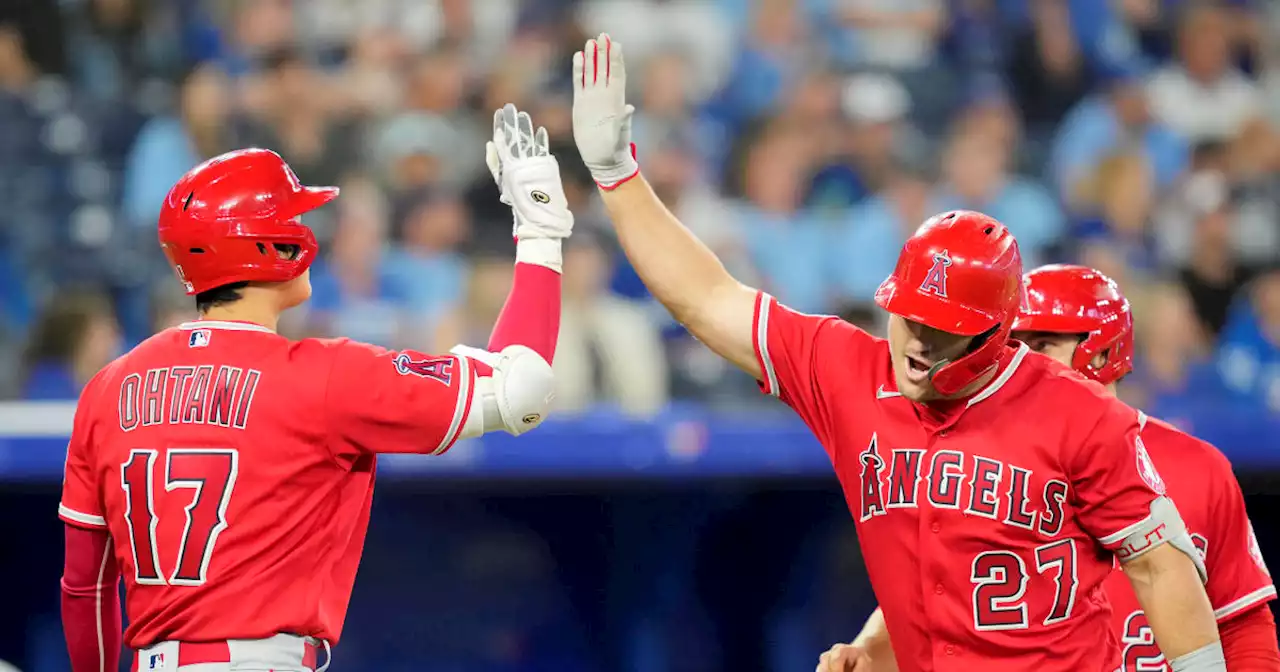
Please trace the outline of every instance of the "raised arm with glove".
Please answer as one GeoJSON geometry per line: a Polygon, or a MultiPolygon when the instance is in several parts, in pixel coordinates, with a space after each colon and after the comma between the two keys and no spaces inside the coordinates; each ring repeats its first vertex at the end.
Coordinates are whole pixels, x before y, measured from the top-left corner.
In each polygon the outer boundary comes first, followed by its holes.
{"type": "Polygon", "coordinates": [[[759,379],[763,376],[753,345],[753,324],[758,293],[735,280],[713,253],[671,214],[641,175],[630,139],[632,107],[625,102],[626,69],[621,46],[603,33],[574,56],[572,74],[574,81],[573,127],[575,141],[584,161],[601,190],[602,198],[629,260],[648,289],[691,333],[715,352],[759,379]]]}
{"type": "Polygon", "coordinates": [[[484,425],[465,428],[463,436],[473,436],[500,427],[513,434],[523,433],[540,423],[550,399],[551,382],[549,364],[553,359],[559,330],[561,293],[562,241],[571,235],[574,219],[567,204],[556,159],[549,153],[546,129],[535,129],[529,116],[509,104],[494,113],[493,139],[486,144],[486,162],[500,191],[500,199],[512,208],[516,258],[512,288],[490,336],[487,350],[459,345],[452,352],[476,361],[482,376],[491,368],[488,386],[481,377],[477,387],[484,425]],[[515,381],[535,381],[539,384],[510,384],[515,381]]]}

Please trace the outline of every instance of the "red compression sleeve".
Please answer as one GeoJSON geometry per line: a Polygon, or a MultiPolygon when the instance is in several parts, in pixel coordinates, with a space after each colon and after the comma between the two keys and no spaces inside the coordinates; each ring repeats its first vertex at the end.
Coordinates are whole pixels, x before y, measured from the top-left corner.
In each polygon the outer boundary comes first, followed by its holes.
{"type": "Polygon", "coordinates": [[[121,647],[121,613],[118,588],[119,574],[109,533],[104,530],[94,530],[66,525],[64,573],[61,582],[61,610],[64,633],[73,672],[104,672],[117,670],[121,647]]]}
{"type": "Polygon", "coordinates": [[[1280,647],[1277,642],[1276,623],[1268,605],[1263,603],[1219,623],[1219,631],[1228,669],[1232,672],[1275,672],[1280,669],[1280,647]]]}
{"type": "Polygon", "coordinates": [[[515,266],[512,287],[492,332],[488,347],[491,352],[498,352],[511,344],[520,344],[529,347],[549,362],[553,361],[560,323],[561,307],[561,274],[547,267],[531,263],[517,262],[515,266]]]}

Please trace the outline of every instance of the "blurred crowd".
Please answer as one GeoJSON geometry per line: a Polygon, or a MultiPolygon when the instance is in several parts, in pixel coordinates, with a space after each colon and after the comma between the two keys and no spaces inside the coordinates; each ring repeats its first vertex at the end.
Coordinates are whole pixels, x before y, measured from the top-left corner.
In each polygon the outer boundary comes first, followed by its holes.
{"type": "Polygon", "coordinates": [[[344,335],[389,346],[441,350],[457,343],[483,343],[509,286],[513,253],[509,215],[482,163],[493,109],[512,101],[549,130],[579,226],[566,251],[563,331],[556,361],[567,411],[605,402],[642,416],[679,397],[732,405],[754,397],[753,386],[677,328],[656,308],[618,250],[571,138],[569,60],[587,37],[605,29],[627,46],[641,165],[659,195],[739,276],[803,311],[835,313],[878,332],[882,317],[869,301],[908,234],[931,213],[952,208],[980,209],[1006,222],[1018,238],[1028,267],[1057,260],[1092,264],[1116,278],[1136,308],[1140,357],[1125,393],[1147,408],[1208,398],[1280,410],[1280,3],[1243,0],[68,0],[8,0],[0,4],[0,373],[7,395],[66,399],[119,350],[194,313],[160,257],[153,232],[161,201],[174,180],[201,160],[236,147],[263,146],[281,152],[307,184],[342,186],[339,202],[310,218],[325,251],[313,270],[314,300],[284,327],[292,335],[344,335]]]}

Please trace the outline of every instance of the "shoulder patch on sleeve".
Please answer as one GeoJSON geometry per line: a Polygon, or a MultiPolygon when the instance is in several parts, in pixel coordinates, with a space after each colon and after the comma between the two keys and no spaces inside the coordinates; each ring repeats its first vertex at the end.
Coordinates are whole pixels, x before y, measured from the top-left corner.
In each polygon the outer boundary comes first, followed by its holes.
{"type": "Polygon", "coordinates": [[[453,357],[430,357],[414,358],[408,353],[401,353],[392,360],[399,375],[413,375],[438,381],[446,386],[450,386],[453,378],[454,362],[453,357]]]}
{"type": "Polygon", "coordinates": [[[1263,556],[1255,534],[1251,520],[1248,525],[1249,530],[1248,537],[1248,548],[1250,556],[1255,563],[1267,576],[1271,576],[1263,556]]]}
{"type": "Polygon", "coordinates": [[[1136,443],[1135,448],[1136,464],[1139,475],[1146,484],[1159,495],[1165,495],[1166,487],[1147,451],[1141,436],[1135,438],[1136,443]]]}

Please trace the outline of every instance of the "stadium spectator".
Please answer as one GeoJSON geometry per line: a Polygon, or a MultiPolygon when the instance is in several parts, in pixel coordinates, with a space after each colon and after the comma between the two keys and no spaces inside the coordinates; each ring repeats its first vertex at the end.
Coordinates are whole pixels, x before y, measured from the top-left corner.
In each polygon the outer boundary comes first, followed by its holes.
{"type": "Polygon", "coordinates": [[[1012,43],[1012,27],[1015,17],[1007,14],[1001,3],[994,0],[978,0],[973,2],[951,3],[949,12],[950,20],[949,31],[945,38],[949,49],[953,55],[955,65],[963,76],[965,87],[1000,79],[1008,60],[1012,43]]]}
{"type": "MultiPolygon", "coordinates": [[[[651,185],[672,211],[688,226],[722,259],[723,263],[742,278],[754,278],[756,273],[741,226],[734,221],[734,213],[728,203],[710,188],[699,172],[695,151],[687,136],[671,133],[646,145],[646,176],[651,185]]],[[[620,263],[625,263],[625,257],[620,257],[620,263]]]]}
{"type": "Polygon", "coordinates": [[[668,136],[675,135],[689,142],[696,158],[712,158],[717,150],[713,145],[718,138],[716,133],[706,134],[705,125],[697,117],[694,107],[696,103],[689,76],[688,59],[679,53],[668,52],[655,55],[645,62],[641,74],[642,96],[633,119],[634,137],[637,143],[646,147],[668,136]]]}
{"type": "Polygon", "coordinates": [[[409,46],[401,33],[388,26],[360,31],[352,36],[345,61],[334,75],[334,87],[345,93],[334,102],[357,118],[377,118],[394,113],[402,98],[402,84],[398,72],[410,55],[409,46]]]}
{"type": "Polygon", "coordinates": [[[664,406],[668,398],[666,359],[658,327],[639,304],[611,295],[607,286],[612,273],[610,256],[598,238],[586,232],[576,231],[565,248],[562,318],[553,367],[557,377],[556,405],[559,409],[570,412],[587,410],[594,402],[615,404],[627,414],[642,417],[653,415],[664,406]]]}
{"type": "Polygon", "coordinates": [[[736,218],[742,228],[751,259],[762,276],[764,288],[798,311],[820,312],[828,303],[822,265],[823,233],[821,222],[803,208],[803,180],[808,170],[811,150],[802,130],[786,128],[769,129],[748,151],[743,174],[744,200],[738,204],[736,218]]]}
{"type": "Polygon", "coordinates": [[[102,368],[118,355],[121,345],[119,329],[106,297],[92,292],[69,291],[52,296],[33,326],[24,355],[24,377],[21,393],[22,399],[35,400],[75,399],[86,383],[102,368]]]}
{"type": "Polygon", "coordinates": [[[828,154],[825,165],[816,172],[806,199],[809,206],[825,211],[847,209],[883,187],[892,167],[895,156],[910,151],[915,133],[907,117],[911,111],[911,102],[908,92],[899,81],[889,75],[861,74],[849,78],[845,83],[840,98],[845,127],[818,150],[828,154]]]}
{"type": "Polygon", "coordinates": [[[338,184],[350,172],[360,168],[357,144],[360,138],[356,127],[335,116],[340,106],[331,84],[295,49],[282,49],[266,55],[260,70],[241,79],[240,86],[246,98],[246,113],[241,121],[240,142],[244,145],[271,148],[288,160],[303,184],[338,184]]]}
{"type": "Polygon", "coordinates": [[[0,24],[0,90],[12,94],[20,94],[26,91],[40,73],[35,63],[29,58],[27,48],[21,33],[12,25],[0,24]]]}
{"type": "Polygon", "coordinates": [[[457,247],[466,237],[470,226],[469,215],[463,204],[454,194],[444,191],[416,194],[401,206],[401,245],[390,253],[386,263],[388,274],[407,298],[408,318],[414,332],[421,334],[422,347],[434,352],[443,352],[461,341],[459,307],[465,287],[467,274],[465,260],[458,254],[457,247]]]}
{"type": "Polygon", "coordinates": [[[402,41],[403,48],[418,51],[443,42],[465,46],[468,50],[468,56],[483,59],[485,65],[498,54],[515,24],[519,4],[496,0],[424,0],[413,2],[398,0],[362,0],[356,3],[345,0],[315,0],[298,5],[301,37],[330,51],[341,52],[347,44],[362,41],[375,34],[402,41]]]}
{"type": "Polygon", "coordinates": [[[220,65],[233,76],[237,77],[255,71],[263,58],[272,53],[291,46],[296,42],[298,17],[293,3],[289,0],[235,0],[213,7],[215,21],[222,29],[223,38],[220,45],[221,58],[220,65]]]}
{"type": "Polygon", "coordinates": [[[1157,271],[1157,261],[1149,225],[1150,214],[1155,203],[1156,192],[1150,166],[1139,153],[1127,152],[1113,155],[1104,160],[1096,172],[1082,184],[1080,209],[1086,213],[1074,227],[1074,235],[1078,240],[1080,257],[1083,263],[1103,271],[1118,282],[1125,282],[1132,275],[1150,276],[1157,271]]]}
{"type": "Polygon", "coordinates": [[[73,74],[81,92],[100,100],[119,103],[136,93],[149,75],[174,75],[172,63],[180,63],[181,51],[173,31],[153,29],[165,16],[156,11],[152,0],[84,0],[70,6],[72,32],[69,42],[73,74]]]}
{"type": "Polygon", "coordinates": [[[186,296],[177,283],[161,283],[150,295],[151,321],[150,330],[154,333],[176,326],[199,317],[191,297],[186,296]]]}
{"type": "Polygon", "coordinates": [[[394,117],[382,128],[380,143],[384,166],[392,170],[391,188],[410,191],[437,183],[454,188],[462,188],[483,172],[483,151],[479,150],[491,133],[491,120],[477,121],[464,106],[471,74],[465,55],[455,49],[442,45],[422,55],[410,66],[405,90],[404,111],[394,117]],[[448,170],[427,166],[422,163],[424,157],[448,157],[448,170]]]}
{"type": "Polygon", "coordinates": [[[845,0],[836,4],[833,10],[837,24],[844,27],[846,36],[853,45],[854,56],[845,63],[858,67],[909,73],[923,70],[933,64],[939,39],[946,26],[947,10],[946,3],[940,0],[845,0]]]}
{"type": "Polygon", "coordinates": [[[1237,236],[1236,209],[1225,174],[1207,169],[1194,174],[1182,184],[1180,219],[1165,219],[1157,230],[1165,251],[1172,252],[1176,244],[1180,252],[1175,259],[1168,259],[1178,267],[1178,276],[1189,296],[1202,329],[1212,338],[1217,336],[1225,324],[1232,299],[1251,277],[1252,273],[1235,252],[1237,236]],[[1183,231],[1174,227],[1186,227],[1183,231]]]}
{"type": "MultiPolygon", "coordinates": [[[[737,0],[710,3],[703,0],[596,0],[577,3],[579,20],[587,35],[596,35],[603,31],[612,31],[610,35],[626,46],[628,58],[640,63],[654,56],[673,52],[683,54],[690,70],[689,76],[690,92],[696,98],[704,100],[723,85],[733,65],[735,38],[734,21],[725,8],[738,5],[742,16],[750,11],[737,0]]],[[[788,14],[793,14],[789,6],[801,3],[753,0],[745,5],[755,5],[773,21],[785,21],[788,14]]],[[[787,32],[790,28],[779,25],[780,32],[787,32]]],[[[581,40],[573,48],[581,49],[581,40]]]]}
{"type": "Polygon", "coordinates": [[[1014,133],[997,117],[972,117],[958,122],[949,140],[943,161],[943,178],[932,199],[930,210],[936,212],[954,209],[966,209],[984,212],[1006,223],[1018,239],[1026,267],[1039,266],[1066,232],[1064,217],[1051,195],[1042,185],[1027,178],[1009,172],[1014,133]]]}
{"type": "Polygon", "coordinates": [[[747,127],[748,123],[769,112],[787,91],[790,83],[801,79],[808,62],[814,58],[807,48],[810,30],[798,5],[787,0],[762,0],[753,5],[749,30],[739,46],[732,74],[719,94],[714,108],[716,116],[732,133],[739,133],[747,127]]]}
{"type": "MultiPolygon", "coordinates": [[[[590,31],[608,27],[630,54],[637,107],[634,138],[649,182],[743,280],[769,288],[807,310],[838,313],[874,327],[876,312],[865,309],[902,236],[931,211],[960,207],[987,209],[1013,226],[1031,263],[1077,260],[1106,269],[1141,304],[1152,281],[1176,281],[1209,336],[1222,327],[1253,270],[1280,263],[1280,73],[1274,39],[1280,8],[1157,0],[897,1],[609,0],[594,2],[474,0],[158,3],[154,0],[79,0],[63,5],[64,21],[55,27],[52,0],[28,0],[19,6],[0,6],[0,164],[0,258],[4,259],[3,313],[13,340],[24,340],[30,309],[60,283],[91,282],[108,292],[129,341],[145,337],[147,324],[184,319],[187,304],[151,294],[160,257],[144,243],[165,189],[181,171],[232,145],[264,144],[288,156],[308,182],[348,184],[347,199],[310,217],[324,250],[315,270],[316,306],[283,328],[431,347],[448,340],[482,343],[510,283],[510,218],[481,162],[492,109],[512,100],[549,129],[580,230],[597,232],[606,254],[614,255],[596,191],[572,147],[565,68],[590,31]],[[216,59],[188,68],[170,115],[155,79],[189,67],[174,51],[216,59]],[[1154,116],[1148,98],[1172,92],[1174,126],[1205,125],[1184,137],[1154,116]],[[119,105],[99,103],[123,90],[119,105]]],[[[673,392],[740,401],[734,381],[664,317],[649,316],[665,336],[673,392]]],[[[614,257],[610,291],[652,307],[631,266],[614,257]]]]}
{"type": "Polygon", "coordinates": [[[66,44],[68,27],[62,19],[58,0],[29,0],[22,2],[0,2],[0,90],[19,90],[24,81],[31,79],[38,73],[51,74],[64,74],[66,70],[66,44]]]}
{"type": "Polygon", "coordinates": [[[1158,188],[1165,189],[1178,177],[1187,163],[1188,151],[1185,141],[1168,128],[1152,119],[1145,91],[1141,85],[1143,74],[1141,66],[1127,64],[1106,69],[1102,78],[1100,91],[1084,99],[1069,112],[1058,128],[1051,152],[1049,174],[1060,198],[1071,210],[1078,206],[1082,182],[1096,171],[1101,161],[1119,146],[1133,145],[1149,164],[1158,188]]]}
{"type": "Polygon", "coordinates": [[[1080,48],[1071,20],[1069,6],[1059,0],[1031,0],[1031,22],[1018,33],[1011,49],[1007,72],[1011,91],[1030,134],[1038,136],[1050,133],[1072,107],[1087,95],[1094,87],[1094,75],[1080,48]]]}
{"type": "Polygon", "coordinates": [[[1273,268],[1258,276],[1247,293],[1241,295],[1232,309],[1221,336],[1218,358],[1218,370],[1227,389],[1233,393],[1237,403],[1259,404],[1273,412],[1280,412],[1280,268],[1273,268]]]}
{"type": "Polygon", "coordinates": [[[314,297],[306,307],[306,332],[311,335],[328,336],[341,335],[388,347],[429,346],[427,340],[412,332],[409,316],[409,296],[402,284],[391,274],[384,262],[388,259],[388,215],[382,194],[365,181],[345,184],[342,199],[336,203],[339,211],[336,229],[325,256],[317,260],[310,271],[314,297]]]}
{"type": "Polygon", "coordinates": [[[1195,315],[1191,301],[1181,286],[1173,283],[1161,283],[1140,294],[1132,294],[1125,289],[1135,309],[1135,329],[1139,355],[1135,360],[1134,372],[1128,377],[1120,392],[1125,401],[1156,417],[1178,419],[1187,399],[1208,393],[1212,394],[1221,389],[1212,361],[1210,345],[1195,315]]]}
{"type": "Polygon", "coordinates": [[[1276,226],[1280,219],[1280,136],[1275,132],[1278,127],[1258,120],[1249,124],[1230,149],[1229,173],[1231,180],[1231,196],[1236,209],[1234,248],[1243,263],[1256,266],[1271,264],[1280,259],[1280,227],[1276,226]]]}
{"type": "Polygon", "coordinates": [[[895,168],[883,189],[865,200],[842,217],[833,227],[831,239],[825,249],[829,271],[836,291],[844,304],[869,305],[878,286],[892,271],[903,242],[930,214],[928,201],[932,188],[930,177],[920,166],[903,164],[895,168]]]}
{"type": "Polygon", "coordinates": [[[229,122],[231,111],[231,91],[229,82],[223,71],[211,63],[203,63],[189,70],[180,84],[177,114],[154,117],[142,128],[126,160],[122,201],[123,214],[128,222],[140,227],[154,227],[163,201],[173,183],[193,166],[238,144],[229,122]]]}
{"type": "Polygon", "coordinates": [[[1177,43],[1177,60],[1158,71],[1147,85],[1154,117],[1192,143],[1208,140],[1228,140],[1238,135],[1247,123],[1262,115],[1260,92],[1256,84],[1237,69],[1232,58],[1232,27],[1226,10],[1207,4],[1193,4],[1187,9],[1178,26],[1177,43]]]}

